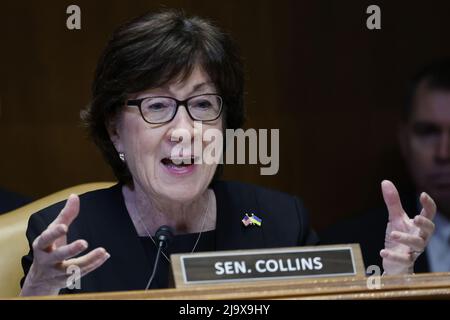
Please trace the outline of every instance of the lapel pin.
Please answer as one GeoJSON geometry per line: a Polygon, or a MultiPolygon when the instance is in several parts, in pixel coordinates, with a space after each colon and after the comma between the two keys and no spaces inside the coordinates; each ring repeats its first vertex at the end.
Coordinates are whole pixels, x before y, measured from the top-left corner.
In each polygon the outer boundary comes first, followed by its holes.
{"type": "Polygon", "coordinates": [[[249,214],[245,214],[244,219],[243,217],[242,222],[246,227],[250,225],[256,225],[260,227],[262,223],[262,219],[253,214],[250,216],[247,215],[249,214]]]}

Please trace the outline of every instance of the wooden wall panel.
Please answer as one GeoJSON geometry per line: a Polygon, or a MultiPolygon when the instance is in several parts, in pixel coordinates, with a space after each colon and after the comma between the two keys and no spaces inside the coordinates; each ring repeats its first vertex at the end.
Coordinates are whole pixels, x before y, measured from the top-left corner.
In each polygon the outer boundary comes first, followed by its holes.
{"type": "Polygon", "coordinates": [[[421,64],[433,58],[449,54],[447,13],[450,5],[443,1],[425,5],[399,1],[382,3],[382,31],[369,31],[365,26],[367,1],[230,0],[224,1],[188,0],[147,1],[143,0],[117,1],[11,1],[0,2],[0,186],[36,197],[42,196],[68,186],[84,182],[113,179],[112,174],[93,145],[88,141],[79,121],[79,112],[89,102],[90,86],[97,59],[111,32],[120,23],[146,11],[163,7],[183,8],[189,13],[209,17],[231,33],[241,47],[247,70],[247,86],[248,128],[279,128],[281,137],[280,170],[277,176],[260,176],[258,166],[228,166],[225,176],[282,190],[302,197],[311,213],[314,226],[319,230],[342,217],[351,215],[380,202],[379,183],[384,176],[404,183],[404,169],[399,158],[395,138],[395,127],[398,119],[404,83],[410,73],[421,64]],[[82,31],[66,30],[66,7],[74,2],[82,11],[82,31]]]}

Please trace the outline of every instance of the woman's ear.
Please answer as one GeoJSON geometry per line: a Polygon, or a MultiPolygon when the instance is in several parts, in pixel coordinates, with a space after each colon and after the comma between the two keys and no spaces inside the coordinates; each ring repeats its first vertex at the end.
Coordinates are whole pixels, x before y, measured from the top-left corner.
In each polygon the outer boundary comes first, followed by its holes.
{"type": "Polygon", "coordinates": [[[115,147],[115,148],[118,153],[123,152],[122,147],[120,132],[119,123],[117,117],[115,117],[111,119],[106,123],[106,127],[110,138],[115,147]]]}

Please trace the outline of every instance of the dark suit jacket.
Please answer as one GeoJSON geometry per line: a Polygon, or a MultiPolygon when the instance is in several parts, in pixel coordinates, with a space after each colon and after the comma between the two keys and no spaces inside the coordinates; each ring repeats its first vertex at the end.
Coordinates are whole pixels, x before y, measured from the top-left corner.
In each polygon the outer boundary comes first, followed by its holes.
{"type": "MultiPolygon", "coordinates": [[[[310,228],[307,214],[299,199],[289,195],[255,186],[236,182],[216,182],[211,185],[216,195],[217,207],[216,238],[215,250],[251,249],[311,245],[317,244],[317,237],[310,228]],[[244,227],[241,221],[247,211],[253,213],[262,219],[262,226],[244,227]]],[[[86,193],[80,197],[80,214],[70,227],[68,235],[68,243],[81,238],[87,240],[91,248],[104,247],[112,256],[101,267],[83,278],[81,292],[92,292],[134,290],[142,290],[147,282],[148,273],[153,267],[146,257],[143,245],[138,236],[132,221],[126,209],[121,191],[121,184],[107,189],[86,193]]],[[[29,221],[27,232],[30,248],[33,241],[56,217],[65,204],[61,202],[32,215],[29,221]]],[[[22,263],[26,275],[33,261],[33,253],[31,248],[29,254],[23,257],[22,263]]]]}
{"type": "Polygon", "coordinates": [[[31,201],[32,200],[28,198],[6,190],[0,189],[0,214],[8,212],[18,208],[25,205],[31,201]]]}
{"type": "MultiPolygon", "coordinates": [[[[326,230],[319,233],[321,244],[359,243],[361,247],[363,257],[366,267],[372,265],[376,265],[382,268],[382,259],[379,254],[384,247],[384,240],[386,228],[388,220],[388,212],[386,206],[381,206],[365,213],[334,225],[326,230]]],[[[416,197],[413,193],[401,195],[402,203],[404,210],[412,217],[418,213],[416,202],[416,197]]],[[[425,251],[417,260],[415,264],[415,273],[429,272],[429,267],[425,251]]]]}

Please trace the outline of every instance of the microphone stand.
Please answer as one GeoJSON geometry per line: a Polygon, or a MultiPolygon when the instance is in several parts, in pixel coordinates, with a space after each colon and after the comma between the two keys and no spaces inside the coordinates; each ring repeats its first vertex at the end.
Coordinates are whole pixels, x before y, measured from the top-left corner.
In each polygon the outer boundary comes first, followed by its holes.
{"type": "Polygon", "coordinates": [[[156,274],[157,269],[162,251],[162,250],[168,246],[168,242],[172,241],[173,235],[171,228],[167,226],[161,226],[157,231],[155,235],[157,237],[158,245],[159,243],[158,248],[154,265],[153,270],[146,287],[145,290],[148,290],[156,274]]]}

